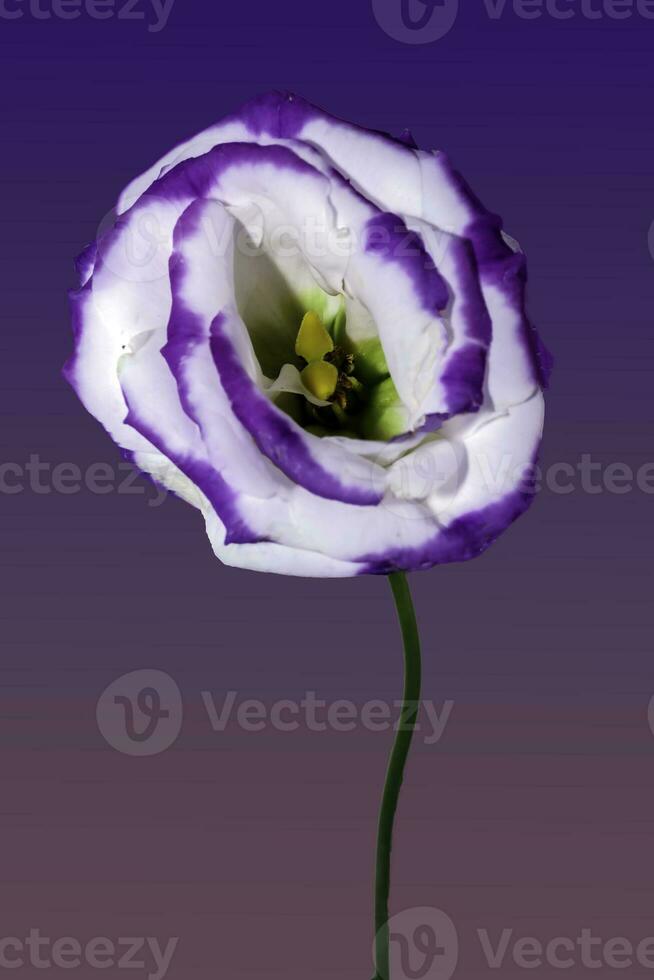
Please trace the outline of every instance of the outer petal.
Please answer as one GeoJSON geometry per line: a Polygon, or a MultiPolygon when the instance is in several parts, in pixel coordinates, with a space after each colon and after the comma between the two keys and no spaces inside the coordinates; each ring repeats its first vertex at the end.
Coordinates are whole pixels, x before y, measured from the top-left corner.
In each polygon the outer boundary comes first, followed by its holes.
{"type": "MultiPolygon", "coordinates": [[[[440,526],[426,542],[417,547],[382,549],[358,557],[358,561],[367,562],[367,572],[381,574],[398,569],[420,569],[447,562],[465,560],[481,554],[502,531],[528,508],[534,498],[533,469],[542,435],[544,402],[540,391],[527,401],[514,408],[507,415],[494,416],[483,423],[459,445],[453,447],[453,453],[465,450],[466,464],[452,469],[454,483],[445,478],[435,490],[432,474],[438,471],[438,460],[429,468],[429,456],[419,455],[394,465],[407,467],[408,477],[400,481],[403,487],[416,487],[416,467],[423,478],[421,497],[426,499],[440,526]],[[424,483],[424,472],[429,473],[429,479],[424,483]]],[[[425,451],[435,456],[442,447],[436,443],[425,451]]]]}
{"type": "Polygon", "coordinates": [[[129,412],[126,422],[140,432],[182,473],[201,490],[226,529],[228,542],[243,543],[259,542],[261,538],[244,520],[239,509],[238,496],[222,475],[209,463],[198,429],[180,409],[175,385],[157,348],[150,342],[138,352],[127,359],[122,372],[121,380],[129,412]]]}
{"type": "MultiPolygon", "coordinates": [[[[230,145],[175,171],[149,189],[148,193],[128,212],[119,217],[114,227],[98,242],[93,275],[80,290],[71,295],[77,348],[65,371],[88,410],[97,417],[121,446],[130,451],[152,451],[152,445],[123,421],[128,411],[116,374],[112,369],[131,348],[134,338],[165,329],[171,304],[167,265],[172,251],[173,228],[184,209],[198,197],[227,198],[233,206],[249,202],[255,191],[282,207],[289,201],[288,220],[301,228],[305,209],[321,216],[325,226],[334,220],[329,198],[330,186],[326,178],[285,148],[230,145]]],[[[342,257],[328,256],[324,272],[337,282],[346,263],[342,257]]],[[[224,241],[211,241],[219,260],[224,241]]],[[[84,262],[85,275],[90,263],[84,262]]]]}
{"type": "Polygon", "coordinates": [[[501,221],[484,208],[453,169],[444,154],[430,154],[420,153],[424,195],[422,213],[424,219],[470,241],[479,268],[483,292],[493,326],[488,385],[489,395],[497,409],[519,402],[530,396],[536,388],[546,385],[550,361],[526,315],[525,308],[526,265],[522,254],[514,252],[501,232],[501,221]]]}
{"type": "Polygon", "coordinates": [[[255,544],[224,544],[224,531],[214,512],[209,509],[205,514],[207,532],[215,554],[223,563],[240,568],[299,577],[339,578],[360,575],[366,570],[364,565],[332,558],[326,555],[314,551],[302,550],[271,542],[255,544]]]}
{"type": "Polygon", "coordinates": [[[401,140],[395,140],[385,134],[373,132],[340,120],[292,93],[271,92],[249,101],[236,112],[176,147],[159,160],[126,188],[119,200],[118,212],[126,211],[147,189],[152,183],[182,161],[203,155],[216,145],[229,142],[255,142],[262,145],[288,140],[296,140],[315,147],[357,186],[384,209],[418,215],[420,211],[420,170],[416,156],[401,140]]]}

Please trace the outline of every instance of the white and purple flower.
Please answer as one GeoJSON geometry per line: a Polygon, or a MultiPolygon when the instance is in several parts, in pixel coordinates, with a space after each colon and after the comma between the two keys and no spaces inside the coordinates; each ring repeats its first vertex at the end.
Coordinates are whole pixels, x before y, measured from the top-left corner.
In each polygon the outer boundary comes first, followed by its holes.
{"type": "Polygon", "coordinates": [[[547,357],[524,313],[525,264],[523,255],[439,153],[419,151],[408,138],[399,140],[343,122],[295,96],[272,92],[173,150],[122,192],[115,221],[78,260],[82,286],[71,294],[76,348],[65,372],[85,405],[140,468],[202,511],[215,554],[228,565],[304,576],[347,576],[421,568],[478,556],[528,505],[532,497],[528,477],[541,441],[547,357]]]}

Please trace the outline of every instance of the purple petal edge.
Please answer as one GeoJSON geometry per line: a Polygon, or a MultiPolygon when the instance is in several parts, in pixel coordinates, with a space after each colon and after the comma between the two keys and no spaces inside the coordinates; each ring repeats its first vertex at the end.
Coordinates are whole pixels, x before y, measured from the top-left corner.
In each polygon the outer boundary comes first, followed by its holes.
{"type": "Polygon", "coordinates": [[[366,227],[365,250],[401,268],[410,280],[423,308],[432,315],[436,315],[447,308],[449,301],[449,291],[446,282],[438,271],[421,238],[416,232],[409,231],[403,219],[391,212],[383,212],[368,220],[366,227]]]}
{"type": "Polygon", "coordinates": [[[331,113],[291,91],[271,90],[248,101],[226,118],[226,121],[242,122],[246,126],[254,137],[265,135],[280,139],[293,139],[298,138],[307,124],[313,121],[320,120],[370,136],[375,136],[404,149],[415,143],[407,130],[398,137],[384,131],[364,127],[331,113]]]}
{"type": "Polygon", "coordinates": [[[484,278],[494,282],[507,296],[512,305],[520,314],[522,322],[521,339],[530,354],[535,380],[541,388],[546,389],[549,385],[554,359],[544,344],[536,329],[527,316],[525,306],[525,291],[527,279],[527,269],[525,256],[512,250],[502,236],[503,219],[486,208],[460,173],[454,168],[446,154],[440,152],[439,159],[445,175],[457,192],[476,212],[477,216],[466,228],[464,234],[472,244],[479,268],[484,278]]]}
{"type": "Polygon", "coordinates": [[[441,379],[447,392],[447,417],[478,411],[483,402],[483,389],[486,370],[487,350],[476,343],[470,343],[454,352],[448,359],[441,379]]]}
{"type": "Polygon", "coordinates": [[[523,485],[500,500],[481,509],[467,513],[439,531],[426,543],[416,548],[391,549],[381,553],[359,557],[352,560],[365,564],[360,574],[387,575],[396,571],[412,571],[425,570],[437,565],[470,560],[480,555],[513,523],[531,506],[536,494],[534,469],[538,458],[537,452],[528,471],[530,475],[523,481],[523,485]]]}
{"type": "MultiPolygon", "coordinates": [[[[141,419],[126,398],[128,412],[124,423],[130,425],[150,442],[206,495],[224,526],[226,531],[225,544],[244,544],[259,543],[266,540],[249,528],[238,511],[238,496],[217,471],[209,464],[193,458],[189,455],[185,457],[173,452],[163,436],[141,419]]],[[[133,453],[131,458],[137,468],[141,469],[133,453]]],[[[157,483],[157,478],[143,471],[157,483]]]]}
{"type": "Polygon", "coordinates": [[[93,272],[97,255],[97,242],[93,241],[83,249],[81,253],[74,259],[74,266],[80,282],[82,286],[88,281],[93,272]]]}
{"type": "Polygon", "coordinates": [[[361,506],[375,506],[383,497],[372,489],[345,485],[335,476],[323,468],[311,454],[300,434],[296,432],[293,423],[261,393],[242,366],[224,329],[226,316],[221,312],[212,322],[210,346],[221,381],[236,417],[248,431],[261,451],[283,472],[292,480],[309,491],[324,498],[361,506]]]}

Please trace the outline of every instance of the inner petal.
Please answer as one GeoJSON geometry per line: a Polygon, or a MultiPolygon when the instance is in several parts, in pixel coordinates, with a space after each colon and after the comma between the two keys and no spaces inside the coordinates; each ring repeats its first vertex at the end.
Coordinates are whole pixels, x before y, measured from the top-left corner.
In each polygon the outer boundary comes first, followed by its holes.
{"type": "Polygon", "coordinates": [[[236,231],[234,273],[236,306],[249,334],[263,373],[269,381],[275,381],[286,363],[301,369],[305,364],[295,352],[295,344],[299,328],[307,311],[315,311],[329,330],[342,304],[341,295],[331,295],[317,282],[312,270],[302,253],[292,228],[278,223],[272,230],[266,226],[261,241],[257,243],[250,228],[238,221],[236,231]],[[274,233],[275,241],[270,240],[274,233]]]}
{"type": "MultiPolygon", "coordinates": [[[[409,415],[398,394],[388,368],[374,318],[360,301],[341,290],[332,292],[319,280],[320,253],[312,254],[307,236],[287,222],[266,202],[258,202],[235,216],[234,283],[237,308],[247,330],[262,371],[264,389],[276,406],[317,437],[342,436],[355,440],[389,440],[408,431],[409,415]]],[[[313,236],[313,245],[316,249],[320,238],[313,236]]]]}

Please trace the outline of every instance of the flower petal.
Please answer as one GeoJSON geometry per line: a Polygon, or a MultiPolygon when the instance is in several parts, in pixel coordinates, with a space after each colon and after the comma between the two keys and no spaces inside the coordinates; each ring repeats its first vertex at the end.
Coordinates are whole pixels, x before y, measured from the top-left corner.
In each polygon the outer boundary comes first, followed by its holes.
{"type": "MultiPolygon", "coordinates": [[[[209,387],[207,353],[211,355],[217,373],[214,384],[226,395],[230,409],[262,453],[290,479],[318,495],[359,505],[377,504],[384,492],[378,488],[384,474],[375,464],[304,431],[272,404],[257,382],[251,345],[243,324],[229,299],[229,257],[224,263],[221,271],[216,269],[202,229],[202,219],[212,203],[196,203],[186,212],[177,229],[171,267],[173,299],[165,356],[182,389],[181,394],[191,415],[200,424],[206,444],[217,446],[223,434],[224,407],[213,423],[207,408],[216,403],[217,393],[208,398],[209,387]],[[205,344],[205,351],[195,349],[205,344]]],[[[259,474],[256,485],[261,484],[261,455],[233,451],[222,458],[219,468],[248,460],[259,474]]]]}
{"type": "Polygon", "coordinates": [[[330,557],[315,551],[303,550],[272,542],[263,542],[256,544],[224,544],[224,530],[219,520],[211,510],[205,514],[207,532],[215,554],[224,564],[240,568],[298,577],[333,578],[351,577],[362,574],[365,569],[363,565],[330,557]]]}
{"type": "Polygon", "coordinates": [[[465,440],[448,445],[440,440],[423,447],[391,468],[396,495],[401,485],[405,496],[425,500],[438,523],[438,527],[419,547],[382,549],[355,558],[360,562],[367,562],[367,573],[385,574],[398,569],[420,569],[447,562],[466,560],[482,553],[506,527],[528,508],[534,498],[533,469],[542,435],[544,408],[542,392],[537,393],[504,415],[493,415],[480,424],[472,435],[467,434],[465,440]]]}
{"type": "Polygon", "coordinates": [[[211,350],[222,385],[230,401],[234,414],[249,432],[259,448],[278,468],[299,485],[322,497],[360,505],[374,505],[380,501],[382,495],[375,487],[374,465],[349,452],[308,433],[273,405],[253,382],[244,369],[238,355],[234,338],[239,335],[242,325],[233,312],[226,310],[216,316],[211,327],[211,350]]]}
{"type": "Polygon", "coordinates": [[[484,208],[452,167],[444,154],[419,153],[424,191],[422,214],[423,219],[471,242],[479,269],[484,296],[493,327],[489,361],[488,392],[494,406],[499,410],[529,398],[535,389],[546,384],[546,356],[535,331],[527,319],[525,308],[525,291],[526,275],[524,257],[511,249],[501,232],[501,221],[484,208]]]}
{"type": "Polygon", "coordinates": [[[314,147],[357,186],[385,209],[416,215],[420,215],[420,170],[416,154],[400,140],[353,125],[331,115],[292,93],[271,92],[251,100],[234,113],[174,148],[129,185],[119,199],[118,212],[126,210],[158,179],[182,161],[204,155],[217,145],[230,142],[255,142],[261,145],[286,141],[298,141],[314,147]],[[373,162],[380,157],[380,166],[373,162]]]}

